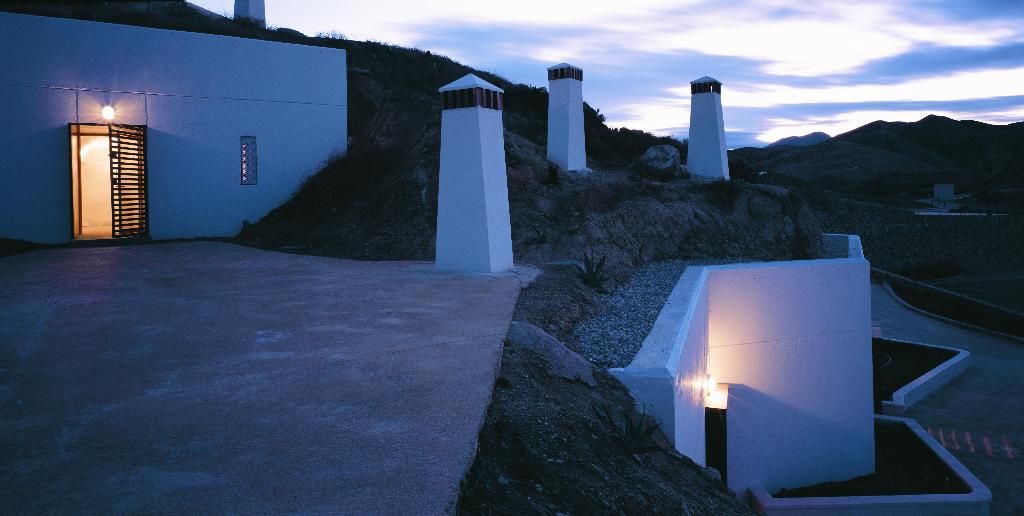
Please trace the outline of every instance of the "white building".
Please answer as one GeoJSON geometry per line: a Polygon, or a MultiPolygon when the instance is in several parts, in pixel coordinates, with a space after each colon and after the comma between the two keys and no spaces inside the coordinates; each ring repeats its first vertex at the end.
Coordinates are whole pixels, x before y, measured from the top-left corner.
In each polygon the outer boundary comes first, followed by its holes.
{"type": "Polygon", "coordinates": [[[714,179],[729,179],[728,162],[721,97],[722,82],[710,77],[703,77],[691,82],[691,107],[689,131],[687,169],[693,175],[714,179]]]}
{"type": "Polygon", "coordinates": [[[442,96],[442,117],[436,245],[436,266],[441,269],[469,272],[500,272],[513,268],[513,259],[502,116],[504,91],[471,73],[439,89],[442,96]]]}
{"type": "Polygon", "coordinates": [[[947,184],[933,184],[933,198],[936,203],[941,206],[944,206],[948,203],[954,200],[955,196],[954,185],[946,183],[947,184]]]}
{"type": "Polygon", "coordinates": [[[562,63],[548,68],[549,96],[547,143],[547,159],[565,170],[587,170],[585,143],[582,84],[583,74],[581,69],[566,63],[562,63]]]}
{"type": "Polygon", "coordinates": [[[235,235],[246,221],[256,221],[289,198],[332,155],[345,152],[347,139],[346,58],[344,50],[213,35],[0,12],[4,49],[0,56],[0,111],[5,117],[0,139],[7,156],[0,168],[0,237],[52,244],[77,239],[147,235],[157,239],[235,235]]]}
{"type": "Polygon", "coordinates": [[[771,492],[831,481],[843,481],[874,472],[874,437],[870,270],[857,236],[825,235],[825,246],[829,259],[738,264],[687,268],[633,361],[626,368],[611,370],[657,421],[679,451],[701,464],[712,464],[706,453],[706,408],[725,409],[724,463],[714,464],[725,475],[727,484],[743,499],[756,484],[771,492]]]}

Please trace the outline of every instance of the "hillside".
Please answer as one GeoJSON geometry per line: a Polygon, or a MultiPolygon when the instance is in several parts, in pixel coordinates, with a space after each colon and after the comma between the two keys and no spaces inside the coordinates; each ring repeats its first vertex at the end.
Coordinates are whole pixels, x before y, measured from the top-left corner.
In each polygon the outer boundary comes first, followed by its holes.
{"type": "Polygon", "coordinates": [[[831,136],[823,132],[814,132],[801,136],[794,136],[783,138],[768,145],[765,147],[794,146],[799,147],[813,145],[820,143],[829,139],[831,136]]]}
{"type": "Polygon", "coordinates": [[[879,195],[915,194],[925,192],[932,183],[951,182],[958,185],[958,192],[987,188],[1007,188],[1024,186],[1024,154],[1021,143],[1024,139],[1024,122],[1007,125],[994,125],[973,121],[958,121],[943,117],[931,115],[915,123],[876,121],[818,144],[804,147],[779,146],[763,148],[743,148],[731,152],[732,157],[744,160],[755,169],[765,170],[832,189],[879,195]]]}

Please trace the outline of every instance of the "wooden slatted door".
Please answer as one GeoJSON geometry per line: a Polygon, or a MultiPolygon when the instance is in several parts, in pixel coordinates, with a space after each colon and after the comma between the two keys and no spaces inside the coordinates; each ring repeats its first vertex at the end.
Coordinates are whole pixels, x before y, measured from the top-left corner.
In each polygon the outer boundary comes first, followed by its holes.
{"type": "Polygon", "coordinates": [[[148,193],[146,171],[146,126],[110,125],[110,162],[112,217],[112,238],[120,238],[145,236],[149,234],[148,216],[148,193]]]}

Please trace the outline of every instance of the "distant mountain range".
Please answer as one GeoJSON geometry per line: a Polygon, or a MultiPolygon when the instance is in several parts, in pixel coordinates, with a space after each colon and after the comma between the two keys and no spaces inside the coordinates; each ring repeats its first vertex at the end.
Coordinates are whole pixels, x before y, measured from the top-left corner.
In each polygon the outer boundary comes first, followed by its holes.
{"type": "MultiPolygon", "coordinates": [[[[754,170],[778,174],[828,188],[849,188],[868,193],[896,194],[900,190],[916,190],[938,182],[953,182],[959,191],[982,188],[1024,187],[1024,121],[1002,126],[972,121],[959,121],[931,114],[917,122],[894,122],[876,121],[851,131],[813,144],[787,143],[785,139],[764,148],[741,148],[730,152],[730,158],[743,160],[754,170]]],[[[795,138],[801,143],[811,135],[795,138]]]]}
{"type": "Polygon", "coordinates": [[[783,138],[771,144],[767,145],[767,147],[789,146],[802,146],[815,145],[831,138],[831,136],[823,132],[814,132],[801,136],[794,136],[783,138]]]}

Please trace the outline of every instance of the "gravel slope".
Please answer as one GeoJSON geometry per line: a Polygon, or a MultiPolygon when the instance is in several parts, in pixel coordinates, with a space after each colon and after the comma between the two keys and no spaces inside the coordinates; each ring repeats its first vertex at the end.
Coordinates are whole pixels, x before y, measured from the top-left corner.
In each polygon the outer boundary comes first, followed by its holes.
{"type": "Polygon", "coordinates": [[[628,281],[599,296],[596,301],[600,306],[593,316],[580,323],[574,330],[571,340],[588,360],[601,367],[625,367],[632,361],[655,322],[661,310],[686,267],[693,265],[713,265],[756,261],[740,258],[733,259],[675,260],[654,262],[636,270],[628,281]]]}

